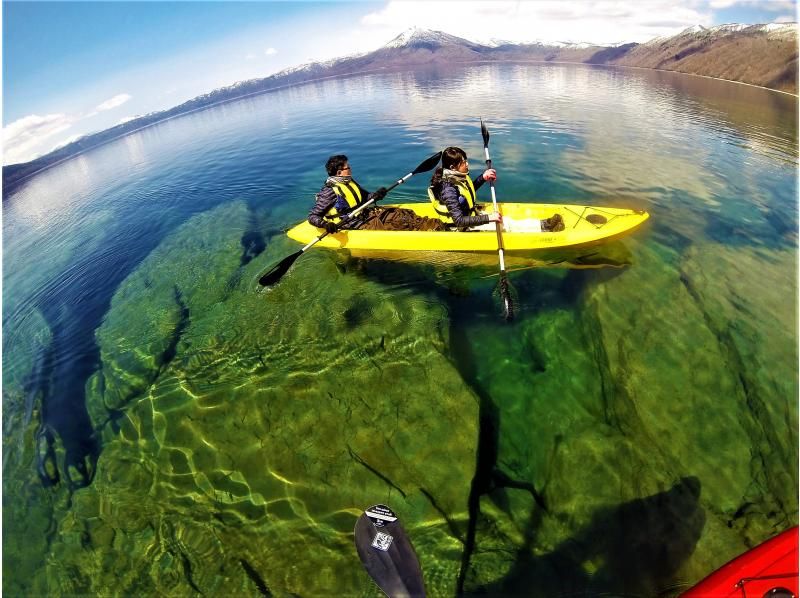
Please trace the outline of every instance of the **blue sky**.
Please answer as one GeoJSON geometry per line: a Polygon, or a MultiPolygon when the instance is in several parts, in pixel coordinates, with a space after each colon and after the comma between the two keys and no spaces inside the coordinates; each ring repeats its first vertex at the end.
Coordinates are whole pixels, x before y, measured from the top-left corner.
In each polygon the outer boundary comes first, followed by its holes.
{"type": "Polygon", "coordinates": [[[200,94],[244,79],[267,76],[290,66],[376,49],[411,26],[442,30],[476,41],[503,39],[513,41],[580,41],[604,44],[637,41],[673,34],[693,25],[712,26],[725,23],[765,23],[796,20],[796,0],[648,0],[642,1],[598,0],[479,1],[395,0],[380,2],[37,2],[25,1],[3,2],[3,164],[28,161],[82,135],[102,130],[130,118],[176,105],[200,94]]]}

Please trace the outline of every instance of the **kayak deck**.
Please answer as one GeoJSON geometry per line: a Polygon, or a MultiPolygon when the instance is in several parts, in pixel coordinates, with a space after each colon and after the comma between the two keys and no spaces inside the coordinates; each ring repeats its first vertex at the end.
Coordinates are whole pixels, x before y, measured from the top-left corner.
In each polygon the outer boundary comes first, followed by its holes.
{"type": "MultiPolygon", "coordinates": [[[[650,215],[646,212],[627,209],[558,204],[500,203],[497,208],[503,216],[518,221],[533,219],[543,220],[557,213],[563,218],[565,229],[557,232],[504,232],[502,236],[504,249],[508,252],[587,246],[612,240],[628,234],[640,226],[650,215]]],[[[322,247],[366,250],[419,251],[497,252],[497,233],[493,230],[483,231],[417,231],[343,230],[326,236],[317,244],[322,247]]],[[[324,232],[305,221],[288,230],[287,235],[294,240],[307,244],[324,232]]],[[[396,204],[385,206],[410,209],[420,216],[437,217],[431,203],[396,204]]]]}
{"type": "Polygon", "coordinates": [[[798,525],[789,529],[735,558],[711,574],[681,596],[685,598],[757,598],[769,596],[796,596],[798,592],[798,525]]]}

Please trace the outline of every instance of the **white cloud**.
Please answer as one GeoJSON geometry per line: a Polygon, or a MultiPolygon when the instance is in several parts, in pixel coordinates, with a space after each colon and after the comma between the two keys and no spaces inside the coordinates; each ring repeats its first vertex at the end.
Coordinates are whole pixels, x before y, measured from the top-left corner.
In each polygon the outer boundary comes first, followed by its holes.
{"type": "Polygon", "coordinates": [[[131,95],[125,93],[119,94],[103,102],[94,109],[99,112],[113,109],[118,107],[124,104],[129,101],[132,97],[131,95]]]}
{"type": "Polygon", "coordinates": [[[776,18],[771,22],[776,23],[792,23],[796,21],[796,16],[794,15],[783,15],[776,18]]]}
{"type": "Polygon", "coordinates": [[[277,54],[277,50],[275,48],[271,47],[270,47],[264,50],[265,55],[269,56],[277,54]]]}
{"type": "Polygon", "coordinates": [[[360,24],[373,30],[397,33],[412,26],[445,31],[475,41],[487,41],[492,37],[499,37],[511,41],[566,41],[604,44],[622,42],[642,42],[664,35],[670,35],[697,24],[712,26],[711,10],[701,10],[698,5],[676,6],[672,0],[654,0],[637,4],[619,0],[568,2],[545,0],[535,2],[499,1],[454,2],[435,0],[391,0],[384,8],[363,17],[360,24]]]}
{"type": "Polygon", "coordinates": [[[3,164],[10,164],[28,161],[40,155],[43,141],[70,128],[76,120],[72,117],[65,114],[49,114],[44,116],[34,114],[24,117],[13,122],[3,128],[3,164]]]}
{"type": "Polygon", "coordinates": [[[709,7],[715,10],[730,8],[734,6],[750,7],[773,12],[793,12],[795,9],[795,3],[791,0],[709,0],[709,7]]]}
{"type": "Polygon", "coordinates": [[[138,116],[127,116],[123,118],[116,122],[114,126],[120,125],[135,119],[138,116]]]}

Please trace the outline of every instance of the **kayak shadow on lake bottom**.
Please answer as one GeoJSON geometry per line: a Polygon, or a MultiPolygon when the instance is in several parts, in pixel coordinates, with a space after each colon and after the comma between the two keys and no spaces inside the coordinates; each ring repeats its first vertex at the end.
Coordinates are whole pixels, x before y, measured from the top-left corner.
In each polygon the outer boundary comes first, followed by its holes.
{"type": "Polygon", "coordinates": [[[681,566],[693,553],[705,525],[705,512],[699,503],[701,484],[696,477],[684,477],[667,491],[612,507],[598,510],[589,523],[579,533],[544,555],[534,555],[532,549],[542,517],[542,511],[536,507],[532,510],[525,534],[526,542],[518,551],[512,566],[504,577],[488,585],[467,585],[466,594],[511,595],[521,594],[537,596],[592,595],[642,596],[671,595],[687,589],[674,582],[674,576],[681,566]],[[597,567],[593,574],[588,574],[584,565],[591,563],[597,567]]]}
{"type": "MultiPolygon", "coordinates": [[[[379,283],[397,288],[430,286],[430,290],[447,304],[452,296],[465,297],[483,291],[478,289],[488,282],[496,286],[499,275],[498,254],[451,252],[353,252],[341,250],[330,253],[340,272],[359,275],[379,283]]],[[[514,303],[520,302],[524,306],[530,298],[523,291],[537,292],[539,286],[554,287],[560,298],[559,303],[574,304],[587,284],[616,277],[634,263],[632,253],[622,241],[616,241],[602,246],[525,254],[506,254],[505,260],[514,303]],[[539,282],[541,275],[546,279],[544,283],[539,282]],[[592,274],[585,273],[580,270],[592,270],[592,274]],[[553,283],[560,276],[562,281],[553,283]]],[[[479,316],[491,314],[493,307],[486,311],[481,298],[476,298],[472,315],[479,316]]]]}

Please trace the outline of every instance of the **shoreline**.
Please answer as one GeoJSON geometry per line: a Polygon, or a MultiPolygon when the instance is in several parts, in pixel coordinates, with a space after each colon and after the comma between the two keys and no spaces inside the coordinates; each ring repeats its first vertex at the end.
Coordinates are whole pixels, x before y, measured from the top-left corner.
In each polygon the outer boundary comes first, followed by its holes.
{"type": "MultiPolygon", "coordinates": [[[[306,84],[340,78],[385,72],[406,72],[413,71],[421,67],[436,66],[437,63],[416,64],[411,67],[384,67],[331,75],[290,83],[221,100],[155,121],[108,139],[49,164],[19,179],[12,184],[12,188],[21,185],[35,176],[51,168],[68,161],[87,152],[164,122],[228,103],[306,84]]],[[[502,64],[565,64],[592,67],[618,68],[665,72],[703,78],[752,87],[786,95],[800,99],[800,95],[795,93],[770,88],[749,83],[711,76],[666,69],[609,64],[595,64],[582,62],[562,61],[518,60],[501,61],[497,60],[480,60],[476,61],[463,61],[455,63],[461,65],[502,64]]],[[[3,189],[3,202],[6,198],[5,189],[3,189]]],[[[27,163],[17,163],[22,165],[27,163]]]]}

